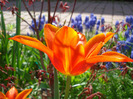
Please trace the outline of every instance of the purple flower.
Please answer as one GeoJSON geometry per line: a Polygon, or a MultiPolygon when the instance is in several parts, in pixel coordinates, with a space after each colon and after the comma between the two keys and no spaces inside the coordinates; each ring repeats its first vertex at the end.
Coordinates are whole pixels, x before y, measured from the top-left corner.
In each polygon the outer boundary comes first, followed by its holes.
{"type": "Polygon", "coordinates": [[[48,22],[49,21],[46,21],[46,25],[48,22]]]}
{"type": "Polygon", "coordinates": [[[128,16],[126,16],[126,22],[129,23],[130,23],[130,17],[128,16]]]}
{"type": "MultiPolygon", "coordinates": [[[[45,16],[44,14],[41,18],[41,21],[42,19],[45,23],[45,16]]],[[[40,14],[38,17],[38,21],[40,18],[40,14]]]]}
{"type": "Polygon", "coordinates": [[[45,21],[45,15],[43,15],[42,19],[45,21]]]}
{"type": "Polygon", "coordinates": [[[93,18],[93,27],[96,23],[97,19],[93,18]]]}
{"type": "Polygon", "coordinates": [[[130,16],[130,24],[133,24],[133,16],[130,16]]]}
{"type": "Polygon", "coordinates": [[[89,17],[87,15],[85,18],[84,24],[83,22],[84,26],[89,20],[89,17]]]}
{"type": "Polygon", "coordinates": [[[74,21],[74,28],[77,28],[77,21],[74,21]]]}
{"type": "Polygon", "coordinates": [[[131,37],[126,40],[127,46],[131,48],[132,46],[133,48],[133,35],[131,35],[131,37]]]}
{"type": "Polygon", "coordinates": [[[60,23],[57,25],[60,27],[62,27],[62,24],[60,23]]]}
{"type": "Polygon", "coordinates": [[[90,21],[90,27],[94,27],[95,23],[95,19],[93,18],[91,18],[90,21]]]}
{"type": "Polygon", "coordinates": [[[102,32],[104,32],[104,26],[102,26],[101,29],[102,32]]]}
{"type": "MultiPolygon", "coordinates": [[[[129,50],[131,48],[131,44],[130,41],[129,43],[130,39],[129,37],[125,42],[125,45],[123,50],[129,50]]],[[[124,53],[126,52],[124,51],[123,51],[124,53]]]]}
{"type": "Polygon", "coordinates": [[[82,24],[82,21],[78,21],[77,24],[78,25],[82,24]]]}
{"type": "Polygon", "coordinates": [[[82,21],[82,18],[80,13],[78,16],[76,16],[75,20],[78,21],[82,21]]]}
{"type": "Polygon", "coordinates": [[[107,49],[106,52],[111,51],[113,51],[111,49],[107,49]]]}
{"type": "Polygon", "coordinates": [[[79,21],[83,22],[82,21],[82,17],[80,13],[78,16],[79,17],[79,21]]]}
{"type": "Polygon", "coordinates": [[[94,15],[93,20],[95,21],[95,25],[97,21],[97,17],[95,16],[94,15]]]}
{"type": "Polygon", "coordinates": [[[129,30],[125,31],[125,37],[128,38],[129,38],[129,30]]]}
{"type": "Polygon", "coordinates": [[[118,39],[118,35],[116,34],[113,36],[117,39],[118,39]]]}
{"type": "Polygon", "coordinates": [[[71,23],[71,27],[73,28],[74,27],[74,23],[71,23]]]}
{"type": "Polygon", "coordinates": [[[133,50],[132,48],[130,57],[133,59],[133,50]]]}
{"type": "Polygon", "coordinates": [[[98,33],[98,30],[96,30],[95,35],[99,34],[98,33]]]}
{"type": "Polygon", "coordinates": [[[82,26],[82,22],[80,21],[79,21],[77,22],[77,26],[78,30],[81,24],[82,26]]]}
{"type": "Polygon", "coordinates": [[[85,25],[86,29],[89,29],[90,27],[90,25],[89,20],[85,25]]]}
{"type": "Polygon", "coordinates": [[[40,31],[44,28],[42,27],[44,26],[40,25],[39,30],[40,31]]]}
{"type": "Polygon", "coordinates": [[[97,23],[97,25],[100,25],[100,20],[98,20],[97,23]]]}
{"type": "Polygon", "coordinates": [[[116,21],[115,25],[116,29],[117,27],[118,29],[119,21],[116,21]]]}
{"type": "MultiPolygon", "coordinates": [[[[41,18],[40,23],[39,30],[40,32],[43,28],[45,22],[43,18],[41,18]]],[[[35,28],[35,24],[33,20],[32,21],[31,27],[28,27],[34,32],[35,32],[33,28],[35,28]]],[[[36,20],[36,25],[38,28],[39,21],[40,20],[36,20]]]]}
{"type": "Polygon", "coordinates": [[[122,20],[122,24],[121,22],[122,28],[124,25],[124,20],[122,20]]]}
{"type": "Polygon", "coordinates": [[[29,32],[27,32],[27,36],[30,36],[29,32]]]}
{"type": "Polygon", "coordinates": [[[123,53],[123,49],[125,52],[126,48],[126,42],[124,41],[118,41],[116,47],[117,52],[118,51],[122,51],[123,53]]]}
{"type": "Polygon", "coordinates": [[[72,23],[74,23],[74,19],[72,17],[71,22],[72,23]]]}
{"type": "Polygon", "coordinates": [[[116,45],[116,50],[117,52],[120,51],[119,47],[117,46],[116,45]]]}
{"type": "Polygon", "coordinates": [[[45,21],[43,18],[41,18],[40,23],[42,25],[44,25],[45,21]]]}
{"type": "Polygon", "coordinates": [[[133,23],[130,28],[131,31],[133,28],[133,23]]]}
{"type": "Polygon", "coordinates": [[[116,52],[121,53],[121,51],[119,50],[116,52]]]}
{"type": "Polygon", "coordinates": [[[75,19],[77,21],[79,21],[79,17],[77,15],[75,19]]]}
{"type": "Polygon", "coordinates": [[[90,18],[93,18],[94,16],[94,14],[92,12],[90,15],[90,18]]]}
{"type": "Polygon", "coordinates": [[[101,21],[102,26],[105,22],[105,20],[102,16],[101,21]]]}
{"type": "Polygon", "coordinates": [[[96,30],[99,30],[99,25],[97,25],[96,28],[96,30]]]}
{"type": "Polygon", "coordinates": [[[77,28],[77,21],[75,21],[71,23],[71,27],[77,28]]]}
{"type": "Polygon", "coordinates": [[[79,32],[82,32],[83,30],[82,24],[80,24],[78,28],[79,32]]]}
{"type": "Polygon", "coordinates": [[[93,24],[93,19],[91,18],[89,22],[91,27],[92,25],[93,27],[94,22],[93,24]]]}
{"type": "Polygon", "coordinates": [[[112,62],[106,62],[106,65],[105,65],[107,69],[107,70],[111,68],[112,68],[113,65],[112,62]]]}

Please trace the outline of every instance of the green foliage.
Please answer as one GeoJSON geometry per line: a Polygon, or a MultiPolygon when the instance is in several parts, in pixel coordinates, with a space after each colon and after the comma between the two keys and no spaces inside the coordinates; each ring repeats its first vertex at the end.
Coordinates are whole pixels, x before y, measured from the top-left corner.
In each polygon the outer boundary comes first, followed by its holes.
{"type": "MultiPolygon", "coordinates": [[[[15,81],[11,80],[10,83],[15,84],[15,86],[19,89],[27,89],[32,88],[33,90],[30,96],[31,99],[33,95],[36,99],[41,99],[42,91],[43,90],[44,90],[48,91],[50,88],[49,79],[51,75],[47,72],[46,74],[46,78],[44,78],[39,82],[37,74],[36,70],[43,70],[43,68],[41,64],[40,59],[39,51],[35,49],[10,40],[9,42],[8,38],[10,37],[7,32],[8,31],[12,32],[15,27],[16,29],[16,33],[14,34],[19,35],[20,33],[20,19],[18,16],[16,19],[16,26],[13,24],[9,24],[5,25],[3,13],[4,12],[0,11],[1,18],[0,29],[1,29],[0,34],[0,61],[1,59],[0,65],[2,68],[0,71],[0,75],[2,75],[2,77],[0,77],[0,84],[4,84],[6,87],[9,82],[6,80],[8,77],[12,77],[13,74],[15,78],[16,77],[15,81]],[[8,71],[4,68],[7,63],[7,66],[14,67],[15,71],[9,70],[8,71]]],[[[69,99],[82,99],[84,96],[85,98],[90,95],[88,94],[84,95],[86,94],[79,95],[83,92],[84,88],[87,88],[86,84],[90,85],[91,84],[93,88],[92,93],[101,92],[106,98],[107,99],[132,99],[133,97],[133,82],[131,76],[131,70],[129,70],[125,76],[126,77],[120,76],[119,75],[123,72],[120,70],[107,71],[101,70],[97,71],[95,79],[91,79],[91,77],[92,73],[90,69],[84,73],[80,75],[71,77],[71,83],[69,95],[69,99]],[[105,74],[107,77],[107,81],[106,81],[102,78],[102,74],[105,74]]],[[[64,98],[66,82],[66,76],[60,73],[57,73],[59,81],[60,82],[56,81],[59,85],[60,99],[64,98]]],[[[45,67],[46,69],[50,63],[50,61],[47,55],[43,53],[43,59],[45,67]]],[[[16,0],[16,4],[19,9],[20,10],[16,13],[21,16],[21,0],[16,0]]],[[[109,41],[104,47],[109,48],[111,48],[117,44],[113,41],[109,41]]],[[[89,33],[86,32],[85,34],[88,40],[94,35],[95,31],[95,30],[89,33]]],[[[121,31],[118,36],[118,40],[125,40],[124,36],[123,35],[123,31],[121,31]]],[[[44,30],[40,31],[39,36],[40,38],[44,36],[43,34],[44,30]]],[[[131,51],[128,51],[126,56],[130,57],[131,51]]],[[[114,69],[117,67],[115,63],[113,63],[113,65],[112,69],[114,69]]],[[[128,67],[132,67],[132,63],[127,63],[128,67]]],[[[0,85],[0,91],[5,91],[0,85]]],[[[127,29],[128,28],[126,24],[125,29],[127,29]]],[[[98,97],[94,97],[94,99],[98,99],[98,97]]],[[[45,44],[45,41],[42,42],[45,44]]],[[[37,38],[36,36],[33,37],[37,38]]],[[[99,67],[98,64],[97,67],[99,67]]]]}
{"type": "MultiPolygon", "coordinates": [[[[100,77],[102,72],[100,70],[96,77],[97,79],[93,82],[91,80],[91,84],[93,88],[93,93],[100,92],[107,98],[105,99],[132,99],[133,97],[133,85],[132,85],[133,83],[131,79],[130,72],[127,73],[125,77],[121,76],[119,76],[121,72],[120,70],[113,70],[115,71],[103,72],[103,74],[104,72],[106,76],[107,74],[108,79],[106,83],[104,80],[105,79],[99,78],[97,77],[100,77]]],[[[86,72],[85,73],[78,76],[73,76],[71,80],[71,86],[69,99],[83,99],[81,98],[85,95],[83,95],[80,97],[77,96],[81,93],[81,92],[90,78],[89,79],[90,75],[90,72],[88,71],[86,72]]],[[[64,91],[65,87],[64,87],[66,83],[66,77],[64,77],[63,75],[59,77],[60,85],[60,90],[64,91]]],[[[63,96],[65,95],[61,95],[61,98],[65,97],[63,96]]],[[[98,99],[98,97],[93,98],[96,99],[98,99]]],[[[63,93],[62,91],[61,93],[63,93]]]]}
{"type": "Polygon", "coordinates": [[[95,92],[99,91],[100,92],[106,96],[106,99],[113,99],[115,98],[120,99],[124,99],[133,98],[133,89],[132,82],[131,78],[129,74],[126,75],[124,79],[121,75],[120,77],[119,74],[122,72],[119,70],[114,70],[116,71],[111,71],[106,73],[106,74],[108,78],[108,82],[104,83],[102,83],[99,79],[95,81],[92,85],[94,89],[93,91],[95,92]]]}
{"type": "Polygon", "coordinates": [[[8,32],[13,32],[13,29],[17,28],[16,27],[16,25],[14,24],[7,24],[6,29],[8,32]]]}

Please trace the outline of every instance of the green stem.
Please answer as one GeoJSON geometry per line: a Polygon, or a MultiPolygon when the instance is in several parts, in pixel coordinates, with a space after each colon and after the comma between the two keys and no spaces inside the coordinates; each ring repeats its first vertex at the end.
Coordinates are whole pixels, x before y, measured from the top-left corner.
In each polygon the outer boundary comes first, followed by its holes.
{"type": "MultiPolygon", "coordinates": [[[[20,46],[21,48],[20,43],[16,42],[16,48],[17,46],[16,50],[17,49],[15,53],[16,53],[17,58],[17,62],[18,72],[20,71],[21,66],[20,62],[21,64],[20,59],[21,55],[20,46]]],[[[20,25],[21,27],[21,21],[19,17],[17,15],[16,17],[16,35],[20,35],[20,27],[21,29],[20,25]]],[[[21,0],[17,0],[16,3],[16,7],[17,5],[18,11],[17,13],[20,17],[21,15],[21,0]]],[[[20,75],[18,75],[18,76],[20,80],[20,75]]]]}
{"type": "Polygon", "coordinates": [[[60,99],[59,96],[59,89],[58,82],[57,71],[54,67],[54,99],[60,99]]]}
{"type": "Polygon", "coordinates": [[[68,99],[69,92],[70,86],[71,76],[67,76],[67,80],[66,84],[65,95],[64,99],[68,99]]]}

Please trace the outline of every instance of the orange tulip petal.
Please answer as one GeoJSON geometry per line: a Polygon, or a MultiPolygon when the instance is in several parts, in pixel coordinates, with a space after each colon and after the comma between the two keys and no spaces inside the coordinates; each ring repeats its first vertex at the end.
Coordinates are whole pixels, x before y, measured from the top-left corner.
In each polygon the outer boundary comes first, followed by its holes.
{"type": "Polygon", "coordinates": [[[24,90],[18,94],[16,98],[13,99],[24,99],[31,93],[32,89],[27,89],[25,90],[24,90]]]}
{"type": "Polygon", "coordinates": [[[54,42],[55,43],[60,45],[67,46],[76,47],[77,44],[79,40],[79,37],[76,31],[73,29],[69,27],[65,26],[63,26],[63,27],[59,29],[55,35],[54,42]]]}
{"type": "Polygon", "coordinates": [[[109,31],[106,35],[104,42],[105,43],[113,37],[114,33],[110,32],[109,31]]]}
{"type": "Polygon", "coordinates": [[[51,58],[52,58],[53,52],[52,54],[52,50],[45,46],[43,43],[36,39],[28,36],[24,36],[18,35],[19,36],[15,36],[11,38],[8,38],[14,40],[21,43],[29,46],[37,49],[44,52],[45,53],[51,58]]]}
{"type": "MultiPolygon", "coordinates": [[[[99,34],[90,39],[85,45],[84,48],[85,48],[85,53],[86,53],[86,55],[88,57],[97,47],[99,45],[99,43],[103,42],[103,46],[114,35],[114,33],[110,32],[106,34],[106,36],[103,33],[99,34]]],[[[99,47],[99,49],[97,49],[97,52],[98,52],[98,50],[100,51],[101,48],[99,47]]],[[[97,55],[93,53],[93,55],[97,55]]],[[[102,46],[101,47],[102,47],[102,46]]]]}
{"type": "Polygon", "coordinates": [[[99,34],[90,39],[85,45],[84,47],[85,49],[85,55],[88,56],[93,52],[100,42],[104,42],[105,36],[102,32],[101,34],[99,34]]]}
{"type": "MultiPolygon", "coordinates": [[[[54,39],[53,45],[54,55],[55,58],[55,55],[58,60],[58,62],[59,64],[60,62],[61,67],[60,67],[61,69],[63,65],[63,67],[64,71],[69,74],[69,66],[71,66],[72,56],[73,51],[76,47],[77,44],[79,40],[79,37],[75,30],[72,29],[72,28],[65,26],[63,27],[58,31],[57,32],[54,39]]],[[[57,70],[60,70],[57,68],[58,66],[54,64],[58,64],[57,63],[56,61],[54,61],[52,62],[57,70]]],[[[60,72],[62,72],[61,70],[60,72]]]]}
{"type": "Polygon", "coordinates": [[[17,89],[13,86],[6,94],[6,97],[9,99],[15,99],[15,98],[18,94],[18,93],[17,89]]]}
{"type": "Polygon", "coordinates": [[[72,75],[70,76],[75,76],[83,73],[88,70],[88,69],[94,65],[93,63],[91,64],[86,63],[86,61],[84,60],[82,61],[75,66],[70,73],[72,75]]]}
{"type": "MultiPolygon", "coordinates": [[[[77,46],[75,50],[70,48],[69,52],[70,50],[69,54],[70,52],[70,56],[69,59],[72,59],[68,61],[69,63],[69,65],[67,69],[69,70],[67,71],[65,66],[62,64],[67,61],[65,60],[61,60],[63,59],[57,54],[57,56],[55,53],[54,58],[54,63],[53,63],[56,69],[62,73],[66,75],[71,75],[70,71],[72,71],[79,62],[84,60],[85,54],[84,55],[85,51],[84,53],[84,48],[82,44],[81,44],[77,46]]],[[[62,54],[63,52],[65,50],[62,50],[62,54]]],[[[58,48],[60,48],[59,46],[58,48]]]]}
{"type": "Polygon", "coordinates": [[[85,61],[87,61],[87,63],[91,63],[104,62],[133,62],[133,60],[132,59],[127,57],[127,56],[124,55],[113,51],[108,51],[110,52],[105,52],[105,53],[101,55],[93,56],[89,58],[85,61]]]}
{"type": "Polygon", "coordinates": [[[6,97],[1,91],[0,94],[0,99],[6,99],[6,97]]]}
{"type": "Polygon", "coordinates": [[[71,61],[71,66],[69,68],[70,72],[74,67],[75,69],[75,67],[77,64],[85,59],[85,53],[84,48],[82,44],[81,44],[77,46],[75,50],[73,50],[71,55],[72,59],[71,57],[72,60],[71,61]]]}
{"type": "Polygon", "coordinates": [[[50,24],[46,24],[44,27],[44,35],[47,46],[51,49],[52,49],[52,44],[54,37],[55,34],[59,28],[55,26],[50,24]]]}
{"type": "Polygon", "coordinates": [[[90,57],[98,54],[103,45],[103,42],[100,42],[93,52],[87,57],[85,58],[89,58],[90,57]]]}
{"type": "Polygon", "coordinates": [[[87,41],[85,35],[79,32],[78,31],[79,39],[78,46],[80,44],[85,45],[85,44],[87,41]]]}

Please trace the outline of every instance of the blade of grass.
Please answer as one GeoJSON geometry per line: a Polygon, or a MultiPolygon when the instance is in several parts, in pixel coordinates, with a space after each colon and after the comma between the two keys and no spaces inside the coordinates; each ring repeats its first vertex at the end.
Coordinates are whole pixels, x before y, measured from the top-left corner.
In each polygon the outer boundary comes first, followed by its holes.
{"type": "MultiPolygon", "coordinates": [[[[16,17],[16,35],[20,35],[20,29],[21,21],[19,17],[17,15],[16,17]]],[[[21,68],[20,59],[20,45],[17,41],[17,65],[20,69],[21,68]]],[[[16,5],[18,9],[18,11],[17,13],[20,17],[21,15],[21,0],[16,0],[16,5]]]]}
{"type": "Polygon", "coordinates": [[[2,12],[1,8],[0,6],[1,14],[1,19],[2,31],[3,36],[6,38],[6,29],[4,20],[3,11],[2,12]]]}
{"type": "Polygon", "coordinates": [[[1,57],[2,57],[4,58],[1,58],[5,60],[1,60],[3,64],[1,65],[5,65],[5,64],[9,65],[8,57],[7,52],[8,39],[8,35],[6,33],[6,28],[4,18],[3,12],[1,8],[0,6],[0,8],[1,14],[0,12],[1,16],[1,26],[2,32],[2,36],[1,45],[2,43],[1,48],[2,53],[1,57]],[[7,63],[4,63],[5,62],[7,63]]]}
{"type": "Polygon", "coordinates": [[[57,70],[54,68],[54,99],[60,99],[59,92],[59,87],[58,84],[59,86],[58,81],[57,70]]]}
{"type": "MultiPolygon", "coordinates": [[[[21,48],[20,43],[16,42],[17,51],[16,52],[17,56],[16,54],[17,58],[17,61],[18,73],[21,68],[21,64],[19,63],[21,63],[20,59],[21,53],[20,49],[21,51],[20,46],[21,48]]],[[[16,16],[16,35],[20,35],[20,28],[21,22],[20,18],[21,17],[16,16]]],[[[21,0],[16,0],[16,6],[18,9],[17,15],[18,14],[20,16],[21,16],[21,0]]],[[[22,75],[18,75],[18,79],[20,79],[20,76],[22,75]]]]}
{"type": "MultiPolygon", "coordinates": [[[[20,44],[18,42],[14,41],[14,43],[13,42],[12,65],[16,69],[16,65],[18,67],[18,70],[19,70],[19,68],[21,68],[21,65],[20,65],[21,62],[20,62],[20,44]],[[17,64],[16,64],[16,59],[17,59],[17,64]]],[[[16,6],[18,8],[18,11],[16,16],[16,35],[20,35],[20,17],[18,17],[18,16],[21,16],[21,0],[16,0],[16,6]],[[17,16],[17,15],[19,15],[17,16]]],[[[14,71],[14,76],[16,76],[16,71],[14,71]]]]}

